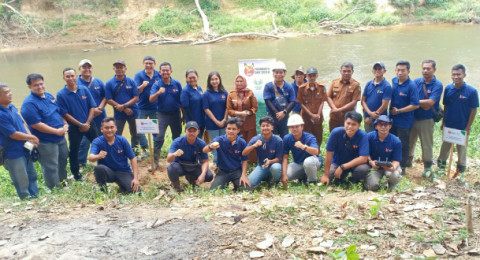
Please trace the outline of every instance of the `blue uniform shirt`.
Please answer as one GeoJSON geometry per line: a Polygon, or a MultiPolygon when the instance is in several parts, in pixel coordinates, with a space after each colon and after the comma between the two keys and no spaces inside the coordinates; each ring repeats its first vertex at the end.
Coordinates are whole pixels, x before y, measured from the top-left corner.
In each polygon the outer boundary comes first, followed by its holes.
{"type": "MultiPolygon", "coordinates": [[[[115,75],[112,79],[108,80],[105,86],[105,99],[112,99],[119,104],[123,104],[131,100],[135,96],[139,96],[138,88],[133,79],[125,76],[123,81],[118,80],[115,75]],[[121,88],[116,96],[117,97],[112,97],[119,86],[121,88]]],[[[114,109],[114,119],[121,119],[136,118],[138,115],[138,107],[136,103],[128,108],[133,109],[133,114],[129,116],[124,112],[120,112],[114,109]]]]}
{"type": "MultiPolygon", "coordinates": [[[[414,82],[409,78],[404,82],[400,85],[397,77],[392,79],[393,86],[392,97],[390,107],[395,107],[399,109],[403,108],[409,105],[419,105],[419,100],[417,88],[414,82]]],[[[402,128],[412,128],[414,123],[414,111],[409,111],[411,112],[401,113],[397,115],[392,115],[393,121],[393,125],[402,128]]]]}
{"type": "MultiPolygon", "coordinates": [[[[295,80],[291,83],[292,88],[293,87],[295,95],[295,100],[298,94],[298,90],[299,86],[297,86],[295,80]]],[[[300,104],[296,102],[295,105],[292,110],[293,112],[300,113],[301,111],[301,106],[300,104]]],[[[304,83],[308,82],[307,78],[306,80],[305,78],[304,83]]]]}
{"type": "MultiPolygon", "coordinates": [[[[419,99],[420,100],[426,99],[425,92],[423,88],[424,84],[428,95],[428,99],[435,100],[434,108],[439,112],[439,104],[440,100],[443,90],[443,85],[434,75],[434,79],[430,83],[426,84],[423,77],[415,79],[414,82],[417,87],[419,99]]],[[[433,109],[425,110],[420,107],[414,111],[414,117],[417,119],[429,119],[433,118],[433,109]]]]}
{"type": "Polygon", "coordinates": [[[280,164],[282,160],[283,148],[283,143],[282,139],[278,136],[276,135],[272,135],[272,137],[267,141],[265,141],[261,134],[259,134],[251,139],[247,146],[251,146],[257,142],[257,140],[261,140],[263,144],[262,146],[256,148],[257,156],[257,160],[259,165],[263,164],[264,160],[267,159],[272,160],[276,158],[280,158],[280,164]]]}
{"type": "Polygon", "coordinates": [[[246,146],[246,143],[244,139],[238,136],[234,145],[232,145],[232,142],[228,139],[226,135],[222,135],[214,138],[212,142],[219,142],[220,146],[217,150],[218,161],[217,165],[219,169],[226,171],[232,171],[241,168],[242,161],[248,160],[248,156],[242,156],[242,153],[246,146]]]}
{"type": "MultiPolygon", "coordinates": [[[[21,110],[21,114],[25,121],[29,126],[33,124],[40,123],[44,123],[51,127],[56,128],[60,128],[64,126],[63,119],[60,113],[60,109],[57,104],[55,98],[49,93],[45,91],[45,96],[46,97],[42,98],[32,93],[26,97],[22,105],[21,110]]],[[[44,133],[30,127],[32,134],[36,136],[41,142],[47,143],[58,142],[65,138],[62,136],[57,135],[44,133]]]]}
{"type": "Polygon", "coordinates": [[[444,122],[444,126],[456,129],[463,130],[467,127],[468,122],[471,111],[471,109],[479,107],[479,98],[477,90],[473,87],[465,83],[458,89],[456,89],[453,84],[448,85],[445,89],[443,100],[443,104],[448,107],[445,112],[444,122]]]}
{"type": "Polygon", "coordinates": [[[102,164],[105,165],[114,171],[132,172],[128,159],[133,159],[135,156],[134,152],[132,148],[125,137],[119,135],[115,135],[115,140],[113,144],[109,145],[107,141],[103,135],[93,140],[90,151],[90,154],[97,154],[102,150],[107,152],[106,158],[98,160],[98,164],[102,164]]]}
{"type": "Polygon", "coordinates": [[[331,132],[327,143],[326,150],[333,152],[332,163],[336,165],[340,165],[351,161],[359,156],[369,156],[369,147],[367,133],[359,128],[352,138],[349,138],[345,131],[344,127],[337,127],[331,132]]]}
{"type": "Polygon", "coordinates": [[[201,87],[197,85],[197,90],[187,84],[183,89],[180,96],[182,107],[186,110],[188,109],[193,117],[192,119],[187,112],[185,114],[187,122],[192,120],[197,122],[197,124],[201,127],[205,126],[205,113],[203,109],[203,92],[201,87]]]}
{"type": "MultiPolygon", "coordinates": [[[[88,82],[82,79],[80,75],[77,79],[77,85],[86,87],[90,92],[95,103],[97,107],[99,106],[105,96],[105,85],[100,79],[92,77],[90,82],[88,82]]],[[[101,121],[106,117],[106,113],[104,108],[103,113],[93,118],[98,127],[99,126],[101,125],[101,121]]]]}
{"type": "MultiPolygon", "coordinates": [[[[392,88],[389,82],[385,79],[376,85],[374,84],[375,78],[366,84],[363,94],[366,98],[366,103],[369,109],[374,112],[380,108],[383,100],[392,100],[392,88]]],[[[386,116],[388,108],[381,114],[386,116]]],[[[364,117],[369,117],[369,116],[364,110],[364,117]]]]}
{"type": "MultiPolygon", "coordinates": [[[[304,160],[312,155],[305,151],[294,146],[297,141],[293,136],[294,135],[290,133],[290,134],[285,135],[283,139],[283,154],[289,154],[290,151],[292,151],[292,155],[294,163],[303,163],[304,160]]],[[[309,133],[305,132],[303,132],[301,137],[299,141],[300,141],[304,144],[310,147],[317,148],[318,150],[318,144],[316,139],[315,136],[309,133]]]]}
{"type": "Polygon", "coordinates": [[[142,110],[157,110],[157,102],[150,103],[149,99],[152,86],[161,79],[161,77],[158,71],[154,69],[154,74],[152,78],[151,78],[146,74],[145,70],[141,70],[136,73],[134,77],[134,80],[137,86],[137,87],[143,84],[143,81],[148,81],[149,83],[148,84],[139,95],[138,107],[142,110]]]}
{"type": "Polygon", "coordinates": [[[401,148],[402,148],[400,139],[394,135],[390,133],[383,141],[380,141],[377,131],[372,131],[367,134],[368,138],[370,156],[372,160],[377,160],[386,161],[384,160],[392,161],[396,161],[400,162],[402,159],[401,148]]]}
{"type": "MultiPolygon", "coordinates": [[[[0,105],[0,145],[4,147],[9,136],[18,131],[27,134],[27,132],[24,126],[24,122],[18,113],[18,111],[13,104],[9,104],[9,108],[6,108],[0,105]]],[[[4,156],[5,159],[15,159],[25,155],[27,150],[23,147],[25,142],[25,141],[14,140],[10,138],[8,145],[7,150],[4,156]]]]}
{"type": "Polygon", "coordinates": [[[155,83],[152,87],[150,91],[150,95],[156,94],[161,87],[165,87],[165,92],[159,95],[157,101],[157,107],[158,111],[163,112],[172,112],[177,111],[181,107],[180,96],[182,91],[182,87],[180,82],[172,78],[171,77],[171,81],[168,85],[161,79],[155,83]]]}
{"type": "MultiPolygon", "coordinates": [[[[60,109],[60,112],[62,115],[69,114],[83,124],[87,121],[90,109],[97,106],[91,95],[90,91],[86,88],[82,86],[78,86],[77,92],[70,91],[65,85],[57,94],[57,103],[60,109]]],[[[67,123],[71,124],[70,122],[67,123]]]]}
{"type": "Polygon", "coordinates": [[[204,160],[208,159],[208,153],[203,153],[203,149],[207,144],[201,139],[197,137],[196,141],[192,144],[189,144],[185,135],[177,138],[172,142],[170,148],[169,153],[173,153],[180,149],[184,152],[183,155],[179,157],[175,157],[175,161],[177,162],[180,160],[191,162],[196,162],[197,154],[200,154],[200,160],[204,160]]]}
{"type": "MultiPolygon", "coordinates": [[[[203,109],[208,109],[212,112],[216,119],[221,121],[224,118],[226,109],[226,101],[228,94],[226,90],[223,92],[219,92],[208,90],[203,94],[203,109]]],[[[221,128],[216,125],[207,115],[205,118],[205,125],[207,130],[217,130],[221,128]]]]}
{"type": "MultiPolygon", "coordinates": [[[[265,85],[263,94],[264,100],[271,100],[276,109],[280,111],[284,110],[289,103],[296,101],[296,97],[295,92],[292,86],[288,82],[284,81],[284,85],[282,89],[276,86],[276,84],[274,89],[274,83],[270,82],[265,85]],[[279,95],[277,98],[276,94],[275,89],[276,88],[279,95]]],[[[274,114],[274,111],[270,111],[269,107],[267,105],[267,112],[272,115],[274,114]]]]}

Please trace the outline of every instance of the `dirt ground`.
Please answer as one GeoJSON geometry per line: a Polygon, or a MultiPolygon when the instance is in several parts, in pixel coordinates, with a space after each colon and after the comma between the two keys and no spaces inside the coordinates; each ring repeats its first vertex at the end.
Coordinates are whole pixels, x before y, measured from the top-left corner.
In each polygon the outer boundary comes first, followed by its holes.
{"type": "MultiPolygon", "coordinates": [[[[0,259],[233,259],[247,259],[259,257],[263,259],[329,259],[327,253],[342,250],[351,245],[356,245],[360,259],[404,259],[433,257],[466,259],[479,257],[480,252],[477,245],[480,240],[478,233],[480,210],[477,202],[480,197],[477,187],[465,187],[444,178],[430,185],[420,186],[402,192],[382,195],[378,193],[353,191],[332,187],[325,189],[312,186],[308,192],[283,191],[276,188],[255,193],[233,193],[225,195],[202,195],[186,192],[177,200],[171,191],[159,189],[158,204],[133,205],[112,201],[101,204],[62,205],[46,208],[41,206],[46,200],[31,201],[25,206],[0,204],[0,259]],[[466,197],[471,199],[474,234],[470,235],[466,231],[466,197]]],[[[156,181],[165,182],[166,164],[162,165],[161,170],[153,175],[146,170],[147,162],[141,162],[141,181],[144,186],[156,181]]],[[[421,165],[415,164],[406,177],[416,184],[421,184],[421,165]]],[[[200,188],[208,189],[208,183],[200,188]]]]}

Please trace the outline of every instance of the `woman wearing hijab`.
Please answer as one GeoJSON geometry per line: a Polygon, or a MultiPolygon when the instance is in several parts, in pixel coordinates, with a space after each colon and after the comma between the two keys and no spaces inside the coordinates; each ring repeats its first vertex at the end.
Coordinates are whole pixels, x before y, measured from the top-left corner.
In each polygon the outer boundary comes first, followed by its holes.
{"type": "MultiPolygon", "coordinates": [[[[227,109],[229,117],[237,117],[241,120],[242,124],[240,129],[240,133],[245,141],[248,143],[253,137],[257,135],[256,128],[256,114],[258,107],[257,99],[255,97],[252,90],[247,88],[247,81],[245,77],[238,75],[235,79],[235,90],[230,93],[227,98],[227,109]]],[[[254,163],[258,160],[255,152],[249,153],[249,162],[254,163]]]]}

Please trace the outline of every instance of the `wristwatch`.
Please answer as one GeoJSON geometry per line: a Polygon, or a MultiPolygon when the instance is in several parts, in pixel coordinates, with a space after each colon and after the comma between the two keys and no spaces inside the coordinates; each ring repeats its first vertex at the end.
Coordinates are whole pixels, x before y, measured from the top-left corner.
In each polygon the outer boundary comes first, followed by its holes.
{"type": "Polygon", "coordinates": [[[345,168],[343,164],[342,163],[339,167],[344,171],[345,171],[345,168]]]}

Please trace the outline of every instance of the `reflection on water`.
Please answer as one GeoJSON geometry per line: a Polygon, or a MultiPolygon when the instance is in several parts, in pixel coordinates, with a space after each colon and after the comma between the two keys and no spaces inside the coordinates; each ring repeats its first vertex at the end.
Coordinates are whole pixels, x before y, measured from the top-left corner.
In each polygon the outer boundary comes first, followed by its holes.
{"type": "Polygon", "coordinates": [[[433,59],[437,61],[437,76],[444,84],[450,82],[450,68],[457,63],[463,63],[467,68],[467,83],[480,88],[480,62],[478,58],[480,37],[478,25],[466,26],[442,25],[400,27],[347,35],[327,36],[312,38],[226,42],[217,44],[193,46],[185,45],[173,45],[138,47],[111,50],[103,49],[92,52],[84,52],[80,49],[56,49],[0,54],[0,81],[8,84],[14,93],[14,104],[18,106],[29,93],[25,80],[26,74],[35,72],[44,75],[47,91],[54,94],[63,86],[62,71],[65,67],[78,67],[78,63],[81,59],[88,58],[94,63],[94,76],[106,81],[113,76],[112,64],[115,59],[124,59],[127,64],[127,76],[133,77],[135,72],[142,69],[142,60],[145,55],[153,55],[157,60],[157,66],[163,61],[169,61],[172,65],[173,72],[172,76],[185,84],[185,71],[189,68],[195,68],[200,73],[199,85],[206,86],[207,73],[213,70],[219,71],[222,76],[225,87],[229,90],[234,89],[234,78],[238,72],[237,61],[243,59],[276,58],[285,62],[289,71],[287,81],[291,81],[290,75],[299,64],[305,67],[316,66],[319,70],[319,80],[328,86],[330,81],[339,77],[339,65],[345,61],[351,61],[355,66],[354,78],[363,85],[373,77],[371,73],[372,65],[378,61],[385,62],[387,69],[386,77],[390,81],[394,75],[394,64],[401,59],[409,60],[412,64],[411,73],[412,79],[421,76],[421,61],[425,59],[433,59]]]}

